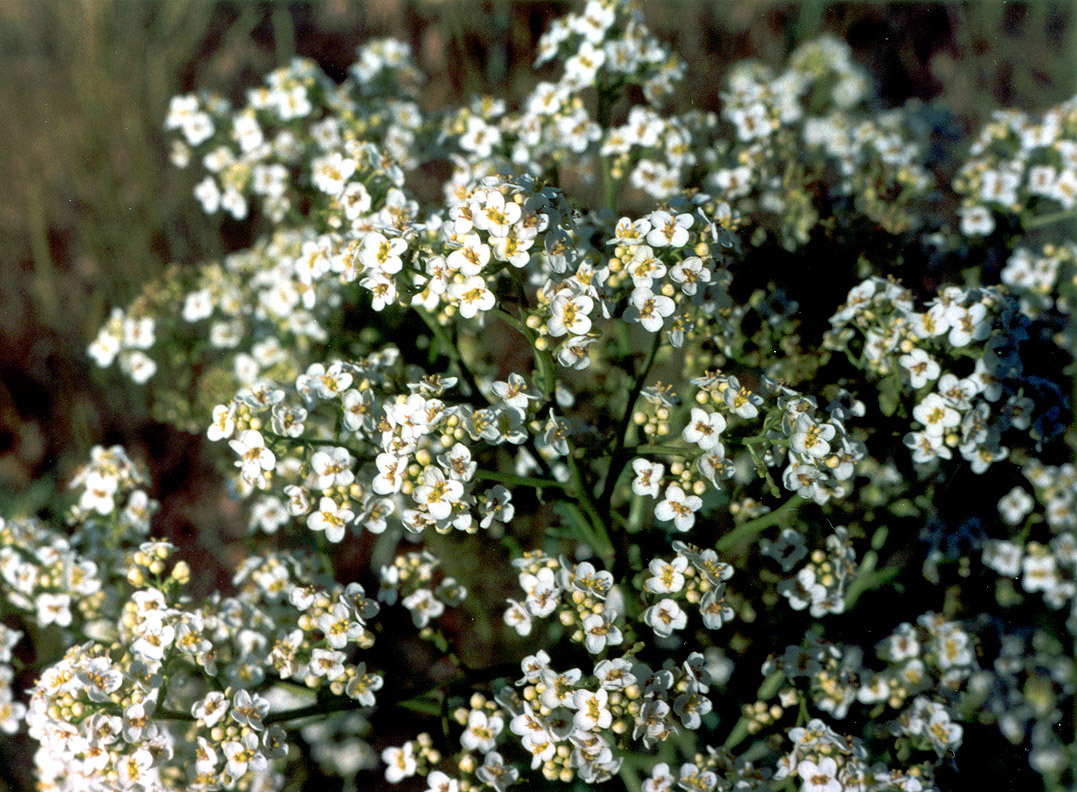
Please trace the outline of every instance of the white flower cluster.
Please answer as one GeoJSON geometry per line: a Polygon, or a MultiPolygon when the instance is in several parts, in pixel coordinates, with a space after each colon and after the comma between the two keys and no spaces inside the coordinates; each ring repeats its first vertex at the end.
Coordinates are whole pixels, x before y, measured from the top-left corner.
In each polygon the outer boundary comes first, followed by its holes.
{"type": "MultiPolygon", "coordinates": [[[[520,692],[506,693],[499,698],[506,711],[509,730],[531,756],[532,770],[540,769],[546,779],[568,783],[577,777],[587,783],[600,783],[618,772],[624,759],[611,750],[614,743],[629,739],[649,749],[676,735],[682,727],[688,730],[699,729],[703,717],[712,710],[708,696],[710,678],[700,653],[693,653],[679,666],[668,660],[658,671],[628,657],[615,657],[597,662],[591,675],[585,676],[579,667],[558,673],[545,650],[522,660],[523,677],[515,682],[520,692]]],[[[491,737],[489,750],[496,745],[491,737]]]]}
{"type": "Polygon", "coordinates": [[[440,566],[438,559],[428,552],[413,552],[397,556],[392,564],[381,568],[381,583],[378,594],[378,599],[390,605],[398,601],[410,612],[414,626],[424,631],[433,619],[440,617],[447,607],[457,607],[467,598],[467,590],[452,577],[443,576],[440,581],[435,581],[435,576],[440,566]]]}
{"type": "MultiPolygon", "coordinates": [[[[786,598],[791,608],[798,611],[808,609],[811,616],[818,618],[828,614],[840,614],[846,610],[845,595],[858,570],[856,556],[846,528],[838,526],[826,540],[826,550],[816,550],[812,552],[809,563],[799,569],[793,578],[785,580],[778,584],[778,592],[786,598]]],[[[776,553],[782,558],[784,571],[788,572],[792,565],[787,562],[806,553],[800,535],[788,528],[787,534],[792,534],[794,543],[792,548],[779,548],[776,553]]]]}
{"type": "MultiPolygon", "coordinates": [[[[666,464],[638,458],[631,463],[635,474],[632,486],[634,494],[658,499],[654,512],[656,519],[672,524],[681,533],[692,529],[707,491],[726,489],[726,481],[735,476],[738,465],[752,465],[761,477],[770,480],[769,468],[785,465],[781,480],[786,489],[823,505],[832,497],[844,497],[851,489],[851,480],[866,451],[862,443],[851,439],[844,422],[855,414],[839,400],[827,405],[828,418],[820,416],[817,401],[765,376],[758,391],[743,386],[736,376],[709,371],[690,381],[697,389],[694,400],[698,406],[690,407],[681,438],[687,446],[660,445],[654,451],[666,455],[671,476],[666,476],[666,464]],[[727,454],[724,435],[735,453],[727,454]]],[[[675,404],[656,389],[646,394],[649,410],[639,410],[633,418],[647,439],[660,440],[671,432],[669,421],[675,404]]]]}
{"type": "Polygon", "coordinates": [[[534,619],[541,619],[556,614],[561,624],[571,630],[571,640],[584,644],[590,654],[600,654],[608,647],[621,645],[625,640],[619,624],[624,614],[623,594],[614,587],[614,578],[610,572],[596,569],[591,562],[573,564],[565,559],[550,558],[540,551],[533,551],[513,560],[513,565],[519,570],[519,584],[527,596],[523,602],[508,600],[510,607],[505,611],[504,621],[525,637],[531,633],[534,619]]]}
{"type": "Polygon", "coordinates": [[[571,90],[582,90],[602,79],[613,81],[630,81],[641,85],[648,102],[656,103],[672,92],[674,85],[684,74],[684,63],[648,30],[639,11],[624,3],[617,3],[606,0],[589,0],[582,12],[569,14],[553,21],[539,42],[536,67],[556,57],[564,60],[565,73],[562,84],[571,90]]]}
{"type": "MultiPolygon", "coordinates": [[[[343,587],[318,574],[307,561],[283,555],[249,558],[236,575],[237,597],[213,596],[196,606],[181,593],[191,574],[188,563],[174,560],[175,547],[164,541],[130,542],[147,531],[154,505],[137,486],[145,477],[119,447],[94,449],[91,461],[74,478],[82,493],[70,516],[76,534],[70,539],[30,519],[2,524],[3,590],[6,603],[27,613],[38,627],[57,630],[72,644],[61,660],[44,668],[26,706],[4,696],[2,728],[10,733],[24,715],[30,735],[42,745],[35,758],[39,779],[57,789],[93,789],[106,777],[118,789],[222,789],[245,779],[254,788],[274,788],[286,747],[285,733],[271,718],[287,719],[287,709],[270,713],[275,681],[289,681],[373,708],[382,677],[351,661],[354,647],[369,648],[374,638],[365,625],[378,611],[357,583],[343,587]]],[[[4,626],[0,672],[10,695],[12,648],[20,633],[4,626]]]]}
{"type": "Polygon", "coordinates": [[[1017,214],[1022,224],[1034,223],[1037,216],[1077,208],[1077,101],[1069,100],[1037,117],[1015,110],[998,110],[972,143],[968,158],[954,179],[954,190],[963,196],[960,227],[963,235],[978,237],[992,234],[1001,218],[1017,214]]]}
{"type": "Polygon", "coordinates": [[[869,80],[844,44],[828,37],[798,47],[784,68],[749,62],[732,67],[717,111],[661,112],[686,67],[650,32],[632,2],[592,0],[554,24],[540,41],[537,63],[558,62],[517,104],[487,96],[431,112],[417,100],[418,73],[404,44],[369,42],[340,86],[304,58],[276,70],[237,107],[205,93],[175,98],[167,119],[176,164],[200,169],[196,197],[209,214],[260,215],[267,235],[214,263],[169,269],[126,309],[114,309],[89,349],[92,359],[152,388],[156,416],[217,442],[251,533],[229,590],[192,597],[189,566],[170,542],[148,537],[153,510],[144,475],[120,448],[98,449],[75,477],[68,531],[29,517],[0,524],[0,653],[0,730],[29,726],[40,786],[62,790],[281,790],[309,759],[355,784],[381,760],[386,780],[444,792],[501,792],[516,783],[619,784],[648,791],[930,792],[962,743],[982,739],[967,722],[994,722],[1056,790],[1066,789],[1075,749],[1064,735],[1077,689],[1071,648],[1077,617],[1077,479],[1063,435],[1072,416],[1074,244],[1050,236],[986,235],[1005,214],[1048,229],[1041,205],[1072,211],[1076,119],[1072,102],[1035,119],[1002,113],[981,136],[955,182],[966,201],[958,220],[940,211],[914,109],[873,112],[869,80]],[[24,705],[15,668],[40,643],[39,673],[24,705]],[[936,269],[983,263],[961,286],[932,286],[936,269]],[[406,743],[381,721],[398,705],[419,723],[406,743]],[[378,585],[377,600],[408,618],[384,619],[363,586],[378,585]],[[420,646],[419,662],[384,667],[420,646]]]}
{"type": "Polygon", "coordinates": [[[718,560],[717,553],[711,549],[700,549],[675,540],[671,545],[677,554],[669,561],[658,558],[652,559],[648,566],[649,575],[643,583],[643,590],[657,601],[643,612],[642,620],[653,629],[657,637],[666,638],[687,626],[687,616],[678,603],[680,599],[697,607],[704,627],[715,631],[733,618],[734,612],[725,599],[726,583],[735,573],[731,566],[718,560]]]}
{"type": "Polygon", "coordinates": [[[15,734],[27,712],[26,705],[16,699],[12,687],[15,671],[11,664],[13,657],[13,649],[23,636],[22,632],[0,624],[0,731],[9,735],[15,734]]]}
{"type": "Polygon", "coordinates": [[[1004,577],[1020,579],[1022,589],[1028,593],[1040,593],[1051,608],[1060,609],[1069,605],[1069,624],[1077,624],[1077,537],[1073,534],[1077,526],[1077,471],[1072,463],[1057,467],[1044,465],[1038,462],[1029,462],[1023,472],[1037,494],[1035,500],[1022,487],[1016,487],[998,502],[999,514],[1006,524],[1017,527],[1038,522],[1045,523],[1053,536],[1045,543],[1038,541],[1022,541],[1018,535],[1011,539],[991,539],[984,544],[982,560],[985,565],[1004,577]]]}
{"type": "Polygon", "coordinates": [[[856,365],[885,378],[881,407],[892,414],[907,391],[916,395],[910,416],[915,423],[904,439],[915,462],[923,464],[951,458],[955,448],[977,474],[1010,454],[1001,437],[1007,429],[1033,430],[1042,434],[1054,432],[1044,421],[1050,409],[1061,400],[1056,388],[1040,377],[1024,373],[1020,344],[1030,336],[1023,326],[1027,321],[998,289],[946,288],[917,311],[911,293],[895,283],[874,277],[852,288],[845,303],[831,319],[832,328],[827,343],[832,348],[855,356],[857,347],[851,344],[856,330],[864,335],[856,365]],[[1041,404],[1031,398],[1041,394],[1041,404]]]}
{"type": "Polygon", "coordinates": [[[1033,318],[1055,309],[1067,319],[1073,310],[1074,269],[1077,262],[1077,247],[1071,241],[1059,245],[1048,243],[1037,253],[1027,247],[1017,247],[1000,274],[1000,278],[1019,298],[1022,311],[1033,318]]]}
{"type": "Polygon", "coordinates": [[[429,526],[441,533],[457,530],[473,533],[513,519],[512,494],[501,484],[477,490],[484,477],[476,459],[485,445],[522,444],[526,422],[535,419],[534,395],[521,375],[491,385],[489,406],[476,410],[468,403],[448,404],[440,397],[457,383],[454,377],[425,376],[410,382],[396,347],[388,347],[356,362],[312,363],[287,391],[265,380],[241,391],[230,403],[216,406],[208,435],[211,440],[227,440],[235,455],[240,491],[264,490],[254,520],[262,529],[273,533],[288,516],[303,519],[310,530],[324,535],[330,543],[340,543],[353,524],[381,534],[391,522],[417,535],[429,526]],[[406,393],[392,393],[403,377],[406,393]]]}

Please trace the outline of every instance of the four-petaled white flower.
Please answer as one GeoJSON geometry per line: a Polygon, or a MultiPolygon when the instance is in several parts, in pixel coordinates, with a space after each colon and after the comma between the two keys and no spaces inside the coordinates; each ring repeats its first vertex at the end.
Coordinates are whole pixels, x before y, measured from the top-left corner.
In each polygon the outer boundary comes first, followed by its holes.
{"type": "Polygon", "coordinates": [[[230,446],[239,457],[235,464],[241,469],[241,474],[245,480],[257,487],[265,487],[266,483],[265,473],[273,470],[276,465],[276,458],[273,452],[266,447],[264,438],[258,430],[249,429],[244,431],[235,439],[230,441],[230,446]]]}
{"type": "Polygon", "coordinates": [[[644,622],[653,628],[656,634],[661,637],[667,637],[677,630],[684,629],[687,624],[687,616],[674,599],[664,598],[654,605],[646,609],[643,616],[644,622]]]}
{"type": "Polygon", "coordinates": [[[707,411],[700,408],[692,408],[689,422],[681,434],[685,442],[697,444],[703,451],[709,451],[719,446],[721,433],[726,428],[726,420],[721,413],[707,411]]]}
{"type": "Polygon", "coordinates": [[[307,520],[308,527],[314,531],[324,531],[326,538],[331,542],[336,543],[342,540],[346,531],[346,527],[354,518],[354,512],[345,505],[338,504],[333,498],[323,496],[319,502],[318,510],[312,513],[307,520]]]}
{"type": "Polygon", "coordinates": [[[469,715],[466,727],[460,738],[461,745],[465,750],[486,753],[493,750],[496,745],[496,739],[503,729],[504,723],[503,719],[497,715],[489,715],[483,710],[472,710],[469,715]]]}
{"type": "Polygon", "coordinates": [[[664,472],[664,466],[659,463],[654,463],[642,458],[638,458],[632,461],[632,467],[636,475],[632,485],[633,493],[642,496],[658,497],[664,472]]]}
{"type": "Polygon", "coordinates": [[[695,522],[695,515],[702,507],[702,501],[700,497],[693,495],[687,495],[679,485],[672,484],[665,490],[665,499],[656,504],[654,512],[657,519],[663,521],[672,522],[678,531],[685,532],[691,529],[695,522]]]}

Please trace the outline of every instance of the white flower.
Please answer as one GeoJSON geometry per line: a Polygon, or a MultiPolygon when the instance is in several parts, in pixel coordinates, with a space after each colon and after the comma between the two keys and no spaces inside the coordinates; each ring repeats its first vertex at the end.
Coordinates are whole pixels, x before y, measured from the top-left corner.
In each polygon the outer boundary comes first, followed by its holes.
{"type": "Polygon", "coordinates": [[[630,305],[625,314],[625,319],[630,322],[638,322],[648,331],[654,333],[660,331],[663,326],[665,318],[673,314],[675,307],[674,301],[670,298],[653,293],[649,288],[642,287],[634,289],[630,296],[630,305]]]}
{"type": "Polygon", "coordinates": [[[420,588],[401,602],[411,613],[414,626],[419,629],[425,628],[429,623],[431,619],[436,618],[443,614],[445,609],[444,603],[437,599],[429,589],[420,588]]]}
{"type": "Polygon", "coordinates": [[[491,248],[485,244],[477,233],[469,233],[462,239],[460,247],[452,251],[444,262],[451,270],[458,271],[465,276],[474,276],[480,274],[491,258],[491,248]]]}
{"type": "Polygon", "coordinates": [[[677,780],[670,771],[669,765],[663,762],[655,765],[652,769],[650,777],[645,780],[642,785],[642,792],[667,792],[672,789],[677,780]]]}
{"type": "Polygon", "coordinates": [[[667,247],[680,248],[686,245],[690,237],[688,230],[693,224],[693,216],[689,214],[681,214],[674,216],[668,212],[660,210],[652,213],[648,219],[651,225],[651,229],[646,236],[647,243],[653,247],[667,247]]]}
{"type": "Polygon", "coordinates": [[[541,618],[547,616],[555,610],[559,602],[560,588],[557,583],[552,569],[543,566],[536,574],[524,573],[520,575],[520,584],[527,594],[526,605],[528,610],[533,616],[541,618]]]}
{"type": "Polygon", "coordinates": [[[985,236],[992,233],[995,228],[995,221],[990,211],[985,206],[972,206],[962,208],[958,210],[960,217],[960,229],[962,233],[970,237],[977,236],[985,236]]]}
{"type": "Polygon", "coordinates": [[[153,755],[145,748],[140,747],[130,754],[124,755],[117,761],[120,781],[124,788],[139,786],[150,788],[150,773],[153,763],[153,755]]]}
{"type": "Polygon", "coordinates": [[[512,521],[515,514],[515,508],[511,501],[511,492],[501,484],[489,489],[484,495],[485,500],[482,505],[482,516],[480,522],[480,528],[487,528],[495,521],[506,524],[512,521]]]}
{"type": "Polygon", "coordinates": [[[650,562],[649,567],[651,577],[647,579],[644,586],[646,590],[659,594],[667,594],[676,593],[682,590],[685,583],[684,573],[688,566],[688,558],[678,554],[673,560],[669,562],[656,558],[650,562]]]}
{"type": "Polygon", "coordinates": [[[485,312],[491,310],[494,306],[496,301],[492,292],[488,290],[486,282],[480,275],[466,277],[462,282],[454,283],[449,287],[449,295],[459,301],[459,313],[463,318],[468,319],[474,318],[480,311],[485,312]]]}
{"type": "Polygon", "coordinates": [[[652,463],[642,458],[636,458],[631,464],[636,475],[632,485],[633,492],[637,495],[657,498],[659,494],[664,468],[661,463],[652,463]]]}
{"type": "Polygon", "coordinates": [[[700,612],[704,625],[709,629],[716,630],[733,618],[734,611],[724,600],[722,596],[724,587],[713,588],[704,595],[699,604],[700,612]]]}
{"type": "Polygon", "coordinates": [[[431,518],[436,521],[445,520],[451,515],[454,504],[460,500],[463,495],[463,486],[461,482],[454,479],[447,479],[439,467],[430,466],[424,470],[422,478],[422,485],[416,487],[413,493],[414,500],[425,507],[431,518]]]}
{"type": "Polygon", "coordinates": [[[573,705],[576,711],[573,718],[573,722],[576,728],[585,731],[595,731],[607,728],[612,724],[612,715],[608,706],[609,693],[605,688],[600,688],[596,691],[582,689],[576,690],[573,695],[573,705]]]}
{"type": "Polygon", "coordinates": [[[531,633],[532,627],[532,618],[528,608],[516,601],[508,599],[509,606],[506,610],[503,619],[507,625],[515,629],[520,636],[527,636],[531,633]]]}
{"type": "Polygon", "coordinates": [[[235,695],[230,713],[232,719],[242,727],[247,727],[260,732],[263,728],[262,720],[269,711],[270,702],[257,694],[251,694],[246,690],[238,690],[235,695]]]}
{"type": "Polygon", "coordinates": [[[692,408],[689,422],[681,434],[685,442],[697,444],[702,450],[707,451],[714,449],[720,445],[720,435],[726,426],[726,420],[719,412],[711,413],[700,408],[692,408]]]}
{"type": "Polygon", "coordinates": [[[698,256],[692,256],[679,263],[672,268],[669,274],[671,280],[680,284],[683,293],[690,296],[696,294],[700,284],[705,284],[711,281],[711,271],[706,267],[698,256]]]}
{"type": "Polygon", "coordinates": [[[316,677],[325,677],[329,682],[340,678],[345,674],[344,662],[347,656],[342,652],[332,649],[319,648],[312,649],[309,667],[310,673],[316,677]]]}
{"type": "Polygon", "coordinates": [[[83,484],[85,488],[79,502],[80,507],[89,511],[95,511],[99,514],[104,515],[110,514],[115,508],[114,496],[118,487],[118,481],[115,476],[110,475],[106,476],[96,470],[91,470],[86,476],[83,484]]]}
{"type": "Polygon", "coordinates": [[[790,440],[791,449],[803,457],[822,459],[829,454],[831,448],[829,442],[836,436],[836,430],[834,426],[828,423],[817,424],[808,415],[800,414],[797,418],[795,431],[790,440]]]}
{"type": "Polygon", "coordinates": [[[947,429],[951,429],[960,425],[960,415],[944,398],[937,393],[929,393],[913,410],[913,417],[925,426],[924,433],[934,436],[944,435],[947,429]]]}
{"type": "Polygon", "coordinates": [[[1023,551],[1023,547],[1013,542],[1001,540],[990,540],[984,545],[983,558],[983,563],[1000,574],[1009,577],[1016,578],[1020,574],[1023,551]]]}
{"type": "Polygon", "coordinates": [[[264,487],[266,483],[264,472],[273,470],[276,464],[276,458],[272,451],[265,447],[265,442],[261,434],[257,430],[249,429],[242,432],[238,438],[229,442],[231,448],[240,458],[235,464],[240,467],[243,478],[255,486],[264,487]]]}
{"type": "Polygon", "coordinates": [[[373,480],[371,485],[374,492],[380,495],[393,494],[400,491],[403,481],[403,476],[408,458],[389,453],[381,453],[376,457],[375,462],[379,473],[373,480]]]}
{"type": "Polygon", "coordinates": [[[355,479],[352,467],[355,460],[347,449],[339,447],[333,447],[317,451],[311,456],[310,463],[313,473],[313,488],[317,490],[325,490],[334,487],[348,487],[355,479]]]}
{"type": "Polygon", "coordinates": [[[514,225],[520,221],[522,214],[520,205],[512,201],[506,201],[504,195],[499,190],[484,190],[476,192],[471,201],[472,221],[475,228],[488,231],[493,238],[502,238],[507,236],[514,225]]]}
{"type": "Polygon", "coordinates": [[[460,739],[461,745],[465,750],[486,753],[493,750],[496,746],[496,739],[503,729],[504,723],[502,717],[495,715],[489,715],[483,710],[472,710],[469,715],[467,725],[460,739]]]}
{"type": "Polygon", "coordinates": [[[987,309],[981,302],[968,307],[953,305],[946,309],[945,315],[950,327],[947,339],[950,344],[955,347],[964,347],[974,340],[982,340],[987,338],[991,333],[990,323],[987,319],[987,309]]]}
{"type": "Polygon", "coordinates": [[[202,700],[195,702],[191,709],[192,714],[197,720],[208,728],[213,728],[226,714],[230,703],[221,691],[211,691],[202,700]]]}
{"type": "Polygon", "coordinates": [[[797,766],[797,773],[803,781],[801,792],[842,792],[843,786],[837,779],[837,766],[835,760],[829,757],[825,757],[817,763],[807,760],[800,761],[797,766]]]}
{"type": "Polygon", "coordinates": [[[564,71],[564,83],[571,86],[580,87],[593,83],[598,70],[605,61],[605,53],[589,41],[584,41],[576,53],[565,62],[564,71]]]}
{"type": "Polygon", "coordinates": [[[234,419],[235,411],[235,404],[231,403],[227,405],[218,405],[214,407],[212,414],[213,421],[207,432],[207,436],[209,440],[214,442],[231,437],[235,427],[234,419]]]}
{"type": "Polygon", "coordinates": [[[371,293],[372,297],[371,306],[374,311],[380,312],[395,302],[397,294],[395,281],[383,273],[377,272],[360,280],[360,285],[371,293]]]}
{"type": "Polygon", "coordinates": [[[585,638],[585,646],[590,654],[597,654],[601,652],[608,646],[620,645],[623,641],[622,633],[613,621],[609,608],[601,614],[591,614],[585,617],[582,622],[582,628],[585,638]]]}
{"type": "Polygon", "coordinates": [[[201,203],[203,210],[206,214],[213,214],[219,210],[221,202],[221,193],[217,184],[212,176],[206,176],[203,180],[198,183],[194,189],[194,197],[201,203]]]}
{"type": "Polygon", "coordinates": [[[702,716],[712,711],[711,701],[697,691],[689,691],[678,696],[674,702],[673,711],[681,720],[682,724],[686,729],[695,730],[701,726],[702,716]]]}
{"type": "Polygon", "coordinates": [[[316,188],[332,196],[337,196],[341,194],[348,180],[355,173],[357,164],[353,159],[344,157],[340,152],[334,151],[326,157],[316,159],[311,163],[312,173],[312,180],[316,188]]]}
{"type": "Polygon", "coordinates": [[[741,386],[737,378],[732,376],[727,379],[727,387],[722,392],[723,399],[728,407],[737,415],[742,418],[751,419],[758,416],[758,406],[763,403],[762,397],[741,386]]]}
{"type": "Polygon", "coordinates": [[[120,358],[120,367],[136,384],[144,384],[153,376],[157,369],[157,365],[155,361],[143,352],[137,350],[123,353],[120,358]]]}
{"type": "Polygon", "coordinates": [[[902,355],[899,359],[899,364],[908,372],[910,379],[910,385],[915,389],[919,389],[940,376],[940,366],[934,358],[923,349],[915,347],[908,354],[902,355]]]}
{"type": "Polygon", "coordinates": [[[344,649],[348,643],[362,636],[364,632],[362,623],[356,619],[351,609],[344,602],[336,602],[329,611],[324,613],[317,620],[318,627],[324,634],[329,645],[334,649],[344,649]]]}
{"type": "Polygon", "coordinates": [[[38,595],[36,601],[37,620],[39,625],[43,627],[49,624],[56,624],[61,627],[69,626],[72,622],[72,614],[70,609],[71,599],[69,595],[61,593],[50,593],[46,592],[38,595]]]}
{"type": "Polygon", "coordinates": [[[530,391],[527,381],[520,374],[510,373],[506,381],[498,381],[493,383],[492,390],[505,404],[516,409],[526,411],[529,402],[539,400],[538,396],[530,391]]]}
{"type": "Polygon", "coordinates": [[[550,305],[551,315],[547,323],[547,329],[550,336],[559,337],[567,334],[584,335],[591,329],[591,321],[588,315],[594,307],[593,299],[585,295],[566,296],[559,295],[553,298],[550,305]]]}
{"type": "Polygon", "coordinates": [[[661,637],[668,637],[676,630],[683,629],[687,623],[687,616],[674,599],[664,598],[654,605],[646,609],[643,616],[644,622],[653,628],[656,634],[661,637]]]}
{"type": "Polygon", "coordinates": [[[391,275],[401,271],[403,264],[401,256],[407,250],[407,243],[404,239],[397,237],[390,239],[378,232],[371,232],[364,237],[359,253],[359,263],[368,271],[380,273],[384,275],[391,275]]]}
{"type": "Polygon", "coordinates": [[[477,770],[476,774],[479,780],[491,786],[497,792],[503,792],[519,779],[519,771],[511,765],[505,765],[501,755],[493,750],[485,754],[483,765],[477,770]]]}
{"type": "Polygon", "coordinates": [[[168,624],[148,620],[143,633],[131,646],[132,651],[145,660],[154,661],[159,661],[163,659],[165,651],[172,645],[175,637],[175,628],[168,624]]]}
{"type": "Polygon", "coordinates": [[[952,458],[952,452],[945,444],[943,434],[933,434],[925,432],[912,432],[905,435],[903,439],[904,444],[913,451],[913,461],[920,464],[931,462],[937,458],[948,459],[952,458]]]}
{"type": "Polygon", "coordinates": [[[432,771],[427,778],[428,786],[426,792],[459,792],[459,780],[450,777],[442,771],[432,771]]]}
{"type": "Polygon", "coordinates": [[[337,504],[333,498],[327,497],[321,497],[318,509],[307,518],[307,526],[314,531],[324,531],[327,539],[334,544],[342,540],[346,531],[346,525],[354,519],[354,512],[345,506],[337,504]]]}
{"type": "Polygon", "coordinates": [[[685,494],[679,485],[672,484],[665,490],[665,499],[655,505],[655,516],[659,521],[672,521],[678,531],[685,532],[693,527],[695,520],[695,513],[702,508],[702,500],[698,496],[685,494]]]}
{"type": "Polygon", "coordinates": [[[562,343],[557,352],[557,360],[564,367],[579,370],[585,369],[591,364],[587,348],[598,340],[589,336],[571,336],[562,343]]]}
{"type": "Polygon", "coordinates": [[[464,133],[460,138],[459,143],[461,148],[479,158],[487,158],[491,156],[494,146],[501,142],[501,134],[499,128],[486,123],[483,119],[476,116],[468,116],[464,133]]]}
{"type": "Polygon", "coordinates": [[[1005,522],[1010,525],[1016,525],[1022,522],[1027,515],[1032,511],[1035,502],[1022,487],[1015,487],[997,503],[999,512],[1005,522]]]}
{"type": "Polygon", "coordinates": [[[1051,553],[1039,554],[1028,553],[1022,560],[1022,586],[1029,594],[1036,591],[1051,592],[1061,583],[1058,573],[1056,557],[1051,553]]]}
{"type": "Polygon", "coordinates": [[[109,695],[119,689],[123,682],[123,674],[112,666],[111,660],[107,657],[98,657],[91,660],[78,674],[78,679],[84,686],[90,700],[94,702],[103,702],[109,699],[109,695]]]}

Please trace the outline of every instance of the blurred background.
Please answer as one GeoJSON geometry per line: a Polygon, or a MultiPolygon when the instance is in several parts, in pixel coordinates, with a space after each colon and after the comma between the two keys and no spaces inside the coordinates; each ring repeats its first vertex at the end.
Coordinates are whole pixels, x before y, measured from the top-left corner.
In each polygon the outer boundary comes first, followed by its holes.
{"type": "MultiPolygon", "coordinates": [[[[152,495],[163,503],[154,532],[169,536],[205,570],[219,562],[221,542],[242,535],[242,527],[216,479],[208,443],[152,422],[142,393],[114,372],[93,369],[84,351],[111,307],[124,305],[170,262],[194,263],[232,250],[250,237],[241,227],[203,215],[191,196],[192,178],[168,165],[162,124],[171,95],[206,87],[237,101],[271,69],[298,54],[316,59],[333,78],[342,80],[359,43],[369,37],[391,35],[410,42],[428,79],[422,96],[426,108],[462,103],[478,92],[519,100],[535,82],[529,71],[535,44],[549,19],[565,12],[571,4],[549,0],[379,0],[265,4],[174,0],[158,3],[123,0],[0,0],[0,298],[0,514],[48,512],[93,444],[122,444],[152,468],[152,495]]],[[[689,77],[677,103],[682,107],[717,108],[722,75],[735,60],[752,56],[777,65],[799,44],[824,30],[845,39],[876,81],[885,105],[899,105],[911,98],[941,103],[965,134],[975,130],[997,106],[1039,111],[1077,91],[1077,1],[893,3],[776,2],[772,0],[647,0],[641,4],[649,23],[689,64],[689,77]]],[[[223,566],[202,585],[228,580],[223,566]]]]}

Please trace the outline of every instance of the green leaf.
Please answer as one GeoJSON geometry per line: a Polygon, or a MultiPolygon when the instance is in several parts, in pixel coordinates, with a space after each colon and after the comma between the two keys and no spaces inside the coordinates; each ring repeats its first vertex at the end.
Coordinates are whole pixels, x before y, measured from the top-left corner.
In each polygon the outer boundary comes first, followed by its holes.
{"type": "Polygon", "coordinates": [[[879,404],[881,412],[888,417],[893,416],[897,411],[900,401],[901,389],[902,391],[900,376],[896,371],[883,379],[879,384],[879,404]]]}

